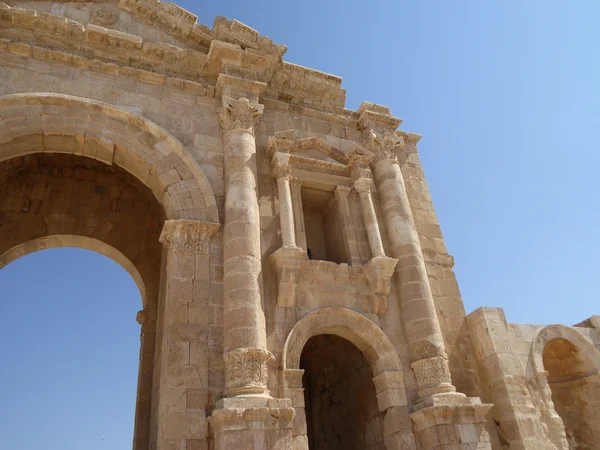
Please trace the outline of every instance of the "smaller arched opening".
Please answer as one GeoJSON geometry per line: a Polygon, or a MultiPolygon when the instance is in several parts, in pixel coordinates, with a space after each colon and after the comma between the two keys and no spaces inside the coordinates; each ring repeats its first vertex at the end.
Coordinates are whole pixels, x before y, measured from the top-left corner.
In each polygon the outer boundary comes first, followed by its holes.
{"type": "Polygon", "coordinates": [[[547,400],[549,404],[553,404],[556,412],[563,421],[567,441],[570,449],[596,449],[600,440],[600,355],[591,343],[584,338],[581,334],[572,328],[554,325],[541,330],[536,340],[535,362],[538,368],[544,367],[542,372],[548,384],[546,395],[552,398],[547,400]]]}
{"type": "Polygon", "coordinates": [[[363,354],[349,341],[336,335],[322,334],[313,337],[308,340],[301,355],[300,369],[304,370],[303,379],[308,441],[310,450],[384,450],[383,427],[384,413],[380,412],[378,407],[372,370],[363,354]]]}
{"type": "Polygon", "coordinates": [[[290,398],[296,410],[295,429],[298,434],[294,439],[302,439],[310,450],[333,449],[393,449],[399,436],[405,441],[413,439],[411,423],[407,405],[402,367],[396,350],[381,328],[364,316],[346,308],[325,308],[313,312],[299,320],[286,339],[282,357],[282,378],[283,396],[290,398]]]}

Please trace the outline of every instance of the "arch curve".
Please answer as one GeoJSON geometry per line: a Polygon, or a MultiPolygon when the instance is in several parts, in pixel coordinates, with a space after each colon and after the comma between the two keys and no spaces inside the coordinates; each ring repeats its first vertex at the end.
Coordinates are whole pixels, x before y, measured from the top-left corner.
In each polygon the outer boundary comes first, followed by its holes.
{"type": "Polygon", "coordinates": [[[600,372],[600,353],[589,340],[588,340],[579,332],[571,327],[556,324],[542,327],[536,333],[533,340],[531,353],[532,357],[532,363],[535,374],[541,374],[545,373],[543,358],[543,353],[546,346],[551,340],[559,338],[567,340],[581,351],[582,361],[585,367],[585,370],[589,375],[600,372]]]}
{"type": "Polygon", "coordinates": [[[364,354],[372,369],[374,377],[383,372],[402,372],[402,365],[393,344],[381,329],[373,322],[363,315],[346,308],[333,307],[316,310],[310,313],[298,321],[289,334],[285,342],[282,357],[282,369],[298,369],[300,365],[300,359],[302,351],[306,343],[311,337],[322,334],[333,334],[348,340],[358,348],[364,354]]]}
{"type": "Polygon", "coordinates": [[[146,306],[147,300],[147,296],[145,283],[141,274],[132,262],[122,253],[111,245],[97,239],[85,236],[77,235],[50,235],[28,241],[12,248],[0,255],[0,270],[4,267],[22,257],[35,252],[55,248],[74,247],[93,251],[107,257],[122,267],[132,278],[139,289],[142,300],[142,305],[146,306]]]}
{"type": "Polygon", "coordinates": [[[167,131],[150,120],[125,109],[90,99],[54,93],[29,93],[0,96],[0,162],[11,158],[39,152],[58,153],[67,153],[89,157],[109,165],[116,164],[129,172],[150,188],[164,209],[168,219],[182,219],[218,222],[218,214],[215,198],[211,187],[201,168],[181,143],[167,131]]]}

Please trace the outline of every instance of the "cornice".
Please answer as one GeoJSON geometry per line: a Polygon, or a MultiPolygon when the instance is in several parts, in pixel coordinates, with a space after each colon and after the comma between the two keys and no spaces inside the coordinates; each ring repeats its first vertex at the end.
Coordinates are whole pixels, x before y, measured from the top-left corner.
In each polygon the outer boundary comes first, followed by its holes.
{"type": "MultiPolygon", "coordinates": [[[[0,4],[0,51],[114,75],[133,77],[141,82],[165,86],[203,96],[218,97],[231,94],[222,89],[224,78],[236,78],[238,84],[246,83],[258,96],[266,111],[278,111],[319,120],[357,130],[373,128],[382,131],[394,131],[402,121],[393,117],[387,107],[365,102],[355,112],[344,107],[346,92],[341,88],[342,78],[281,60],[287,48],[275,43],[244,24],[221,17],[215,19],[212,30],[205,25],[198,25],[196,16],[174,4],[155,0],[103,0],[126,11],[142,21],[176,38],[191,48],[184,48],[165,43],[148,41],[134,35],[91,24],[85,25],[61,16],[0,4]]],[[[407,142],[416,144],[418,135],[407,134],[407,142]]],[[[87,0],[93,3],[101,1],[87,0]]]]}

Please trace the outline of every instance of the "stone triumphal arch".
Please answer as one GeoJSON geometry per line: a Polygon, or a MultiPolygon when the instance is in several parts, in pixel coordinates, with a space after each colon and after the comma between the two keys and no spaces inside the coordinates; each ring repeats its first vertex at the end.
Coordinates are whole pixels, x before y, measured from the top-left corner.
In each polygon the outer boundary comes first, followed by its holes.
{"type": "Polygon", "coordinates": [[[242,23],[218,16],[211,27],[198,24],[196,16],[172,3],[155,0],[39,1],[4,0],[0,5],[0,268],[22,255],[45,248],[66,246],[87,248],[111,257],[131,274],[142,294],[140,368],[133,449],[137,450],[266,449],[598,449],[600,422],[598,385],[600,322],[595,316],[573,327],[510,324],[500,309],[482,308],[466,316],[416,148],[421,135],[397,130],[401,122],[386,106],[365,102],[355,111],[345,108],[345,92],[338,77],[283,61],[286,49],[242,23]]]}

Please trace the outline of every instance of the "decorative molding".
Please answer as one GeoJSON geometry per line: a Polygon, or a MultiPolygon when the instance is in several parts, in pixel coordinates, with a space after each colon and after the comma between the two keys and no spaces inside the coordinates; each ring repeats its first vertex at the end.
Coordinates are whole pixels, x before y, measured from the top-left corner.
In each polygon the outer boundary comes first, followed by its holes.
{"type": "Polygon", "coordinates": [[[296,307],[297,293],[304,279],[313,280],[317,277],[327,278],[334,277],[338,282],[343,283],[343,276],[349,276],[347,282],[364,286],[361,290],[372,299],[371,312],[379,315],[386,312],[388,305],[388,298],[391,288],[391,278],[398,260],[385,257],[374,257],[365,265],[352,268],[349,274],[347,264],[342,265],[325,261],[309,260],[305,251],[299,247],[282,247],[269,256],[269,260],[274,268],[277,278],[277,307],[296,307]],[[322,270],[317,270],[318,266],[322,270]]]}
{"type": "Polygon", "coordinates": [[[405,147],[405,142],[403,137],[404,133],[400,132],[391,133],[389,132],[380,133],[370,128],[366,134],[365,145],[375,155],[371,163],[374,165],[382,161],[389,161],[398,162],[398,152],[405,147]]]}
{"type": "Polygon", "coordinates": [[[381,315],[387,311],[388,303],[388,299],[391,289],[391,279],[398,261],[397,259],[385,257],[373,257],[363,268],[363,270],[371,290],[374,301],[374,312],[381,315]]]}
{"type": "Polygon", "coordinates": [[[365,177],[360,177],[354,181],[354,188],[359,194],[368,193],[366,194],[371,194],[371,193],[374,189],[373,181],[369,178],[365,177]]]}
{"type": "Polygon", "coordinates": [[[136,316],[136,320],[143,328],[149,325],[155,325],[157,318],[156,309],[149,309],[148,308],[138,311],[136,316]]]}
{"type": "Polygon", "coordinates": [[[245,429],[259,430],[288,429],[292,428],[296,410],[292,407],[292,402],[289,398],[251,397],[236,397],[234,398],[224,398],[218,401],[216,407],[208,419],[215,435],[215,441],[219,440],[222,433],[232,432],[236,434],[245,429]]]}
{"type": "Polygon", "coordinates": [[[208,255],[209,253],[209,239],[221,226],[217,223],[183,220],[167,220],[164,225],[160,238],[160,242],[167,247],[179,252],[208,255]]]}
{"type": "Polygon", "coordinates": [[[245,130],[254,133],[254,128],[256,123],[262,114],[264,109],[263,105],[252,103],[246,98],[240,98],[236,100],[229,97],[223,97],[223,106],[218,111],[218,115],[221,126],[223,129],[224,134],[236,129],[245,130]]]}
{"type": "Polygon", "coordinates": [[[92,22],[103,26],[109,26],[114,24],[118,21],[118,16],[114,13],[108,10],[104,9],[99,9],[94,12],[92,19],[92,22]]]}
{"type": "Polygon", "coordinates": [[[423,398],[436,393],[441,393],[455,392],[455,388],[451,382],[451,375],[449,370],[448,361],[446,358],[439,356],[418,360],[411,363],[411,366],[415,374],[419,390],[419,396],[423,398]]]}
{"type": "Polygon", "coordinates": [[[268,363],[275,358],[268,350],[253,348],[239,348],[224,354],[226,386],[224,395],[227,397],[256,394],[261,395],[269,395],[267,387],[268,377],[268,363]]]}
{"type": "Polygon", "coordinates": [[[303,262],[308,261],[308,257],[305,251],[299,247],[282,247],[269,256],[269,260],[274,267],[276,272],[278,289],[277,300],[277,306],[284,307],[294,307],[296,302],[296,292],[299,282],[300,270],[303,262]]]}
{"type": "Polygon", "coordinates": [[[272,159],[271,168],[271,173],[273,177],[277,179],[282,178],[286,178],[291,180],[291,167],[289,159],[289,155],[283,154],[275,154],[272,159]]]}

